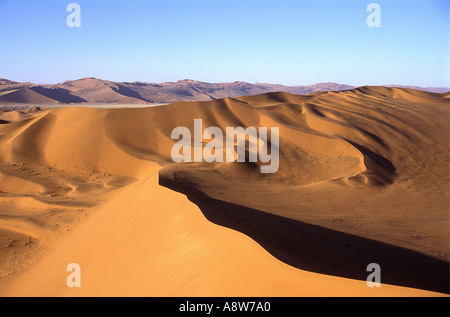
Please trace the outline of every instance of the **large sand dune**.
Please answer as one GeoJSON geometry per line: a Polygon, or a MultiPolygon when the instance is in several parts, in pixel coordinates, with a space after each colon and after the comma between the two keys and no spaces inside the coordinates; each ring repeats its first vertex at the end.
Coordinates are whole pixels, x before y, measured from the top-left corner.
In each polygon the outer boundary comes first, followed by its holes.
{"type": "MultiPolygon", "coordinates": [[[[321,83],[310,85],[304,85],[288,86],[276,84],[255,83],[255,84],[239,81],[227,83],[210,83],[187,79],[174,82],[157,83],[137,82],[116,82],[89,77],[76,80],[70,80],[56,84],[44,84],[22,83],[0,78],[0,104],[25,104],[44,105],[67,104],[99,104],[134,104],[167,103],[179,101],[207,101],[230,97],[246,96],[274,92],[285,92],[303,95],[318,92],[348,90],[356,87],[344,84],[332,83],[321,83]]],[[[412,88],[432,92],[448,92],[449,88],[417,87],[401,87],[405,88],[412,88]]]]}
{"type": "Polygon", "coordinates": [[[78,295],[223,296],[434,296],[448,293],[449,281],[449,95],[399,88],[361,87],[348,91],[316,93],[304,96],[282,93],[274,93],[204,102],[181,102],[154,108],[104,110],[72,107],[26,113],[17,111],[0,113],[0,259],[1,296],[78,295]],[[174,142],[170,137],[173,128],[184,125],[193,131],[194,118],[203,119],[203,127],[279,127],[280,167],[275,174],[260,174],[259,163],[173,163],[170,155],[174,142]],[[382,288],[368,288],[366,266],[372,262],[379,263],[382,270],[382,288]],[[68,288],[66,266],[73,262],[80,264],[82,271],[82,288],[68,288]]]}

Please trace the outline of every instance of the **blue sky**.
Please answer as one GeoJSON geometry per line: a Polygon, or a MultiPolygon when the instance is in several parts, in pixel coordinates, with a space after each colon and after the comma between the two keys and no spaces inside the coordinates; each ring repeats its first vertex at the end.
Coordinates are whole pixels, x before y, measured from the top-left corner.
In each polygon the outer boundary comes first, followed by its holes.
{"type": "Polygon", "coordinates": [[[37,83],[55,83],[89,76],[116,81],[136,81],[157,82],[174,81],[187,78],[210,82],[240,81],[303,85],[329,81],[354,85],[376,85],[393,84],[450,87],[450,45],[449,0],[399,0],[377,1],[347,0],[142,0],[0,0],[0,77],[18,81],[29,81],[37,83]],[[77,2],[81,8],[81,28],[69,28],[66,23],[67,4],[77,2]],[[367,4],[377,2],[381,8],[381,27],[369,28],[366,23],[367,4]]]}

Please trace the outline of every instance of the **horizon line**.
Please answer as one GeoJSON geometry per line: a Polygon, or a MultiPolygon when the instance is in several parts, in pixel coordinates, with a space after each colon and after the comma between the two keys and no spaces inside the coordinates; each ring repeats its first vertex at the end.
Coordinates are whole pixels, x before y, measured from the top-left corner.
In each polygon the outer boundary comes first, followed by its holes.
{"type": "Polygon", "coordinates": [[[94,79],[108,82],[119,83],[131,83],[129,84],[137,83],[154,84],[177,83],[185,81],[191,81],[200,83],[213,84],[222,84],[241,83],[245,83],[255,85],[274,85],[287,87],[308,86],[312,86],[322,84],[334,84],[350,86],[355,87],[353,88],[368,86],[383,86],[387,87],[391,86],[412,87],[425,88],[429,88],[450,89],[450,86],[425,86],[410,84],[355,84],[350,84],[331,81],[325,81],[317,82],[310,84],[296,84],[292,85],[266,82],[252,82],[240,80],[228,81],[216,81],[212,82],[188,78],[185,78],[174,81],[169,81],[155,82],[138,80],[132,81],[120,81],[105,79],[97,77],[91,76],[88,76],[75,79],[65,79],[67,80],[52,83],[48,82],[42,82],[22,81],[18,81],[2,77],[0,77],[0,80],[5,80],[14,82],[19,83],[29,83],[39,85],[55,85],[62,84],[66,82],[73,82],[85,79],[94,79]]]}

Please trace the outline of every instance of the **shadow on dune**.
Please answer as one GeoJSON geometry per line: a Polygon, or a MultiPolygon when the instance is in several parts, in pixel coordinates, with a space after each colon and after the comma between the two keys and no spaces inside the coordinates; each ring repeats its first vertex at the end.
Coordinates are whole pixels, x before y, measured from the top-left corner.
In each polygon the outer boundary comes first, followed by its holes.
{"type": "Polygon", "coordinates": [[[138,99],[147,102],[149,102],[150,101],[144,98],[137,92],[124,86],[120,85],[116,85],[116,87],[111,87],[113,91],[125,96],[138,99]]]}
{"type": "Polygon", "coordinates": [[[86,102],[86,100],[80,97],[71,94],[68,90],[60,88],[46,88],[38,86],[34,87],[30,87],[30,89],[38,93],[54,100],[61,103],[79,103],[86,102]]]}
{"type": "MultiPolygon", "coordinates": [[[[253,239],[275,257],[285,263],[300,269],[318,273],[366,281],[370,272],[365,271],[369,263],[378,263],[381,268],[381,283],[415,288],[445,293],[449,293],[449,263],[431,257],[421,253],[384,243],[278,216],[262,211],[223,201],[212,199],[189,184],[177,182],[168,175],[160,175],[160,185],[187,195],[188,199],[199,207],[207,219],[213,223],[233,229],[245,234],[253,239]]],[[[335,295],[339,295],[338,289],[335,295]]]]}

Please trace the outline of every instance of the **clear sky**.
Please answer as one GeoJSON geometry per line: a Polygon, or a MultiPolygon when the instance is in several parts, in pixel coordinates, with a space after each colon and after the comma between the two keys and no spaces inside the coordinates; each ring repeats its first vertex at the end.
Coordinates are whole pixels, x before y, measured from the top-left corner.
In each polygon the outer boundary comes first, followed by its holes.
{"type": "Polygon", "coordinates": [[[335,82],[354,85],[375,85],[394,84],[443,87],[450,87],[450,47],[449,0],[388,0],[384,1],[340,0],[155,0],[0,0],[0,77],[18,81],[30,81],[36,83],[54,83],[86,77],[95,77],[108,80],[159,82],[193,79],[209,82],[222,82],[239,81],[302,85],[324,82],[335,82]],[[71,28],[66,25],[67,5],[72,2],[79,3],[81,10],[81,28],[71,28]],[[366,21],[368,15],[367,4],[377,2],[381,9],[381,27],[368,27],[366,21]]]}

